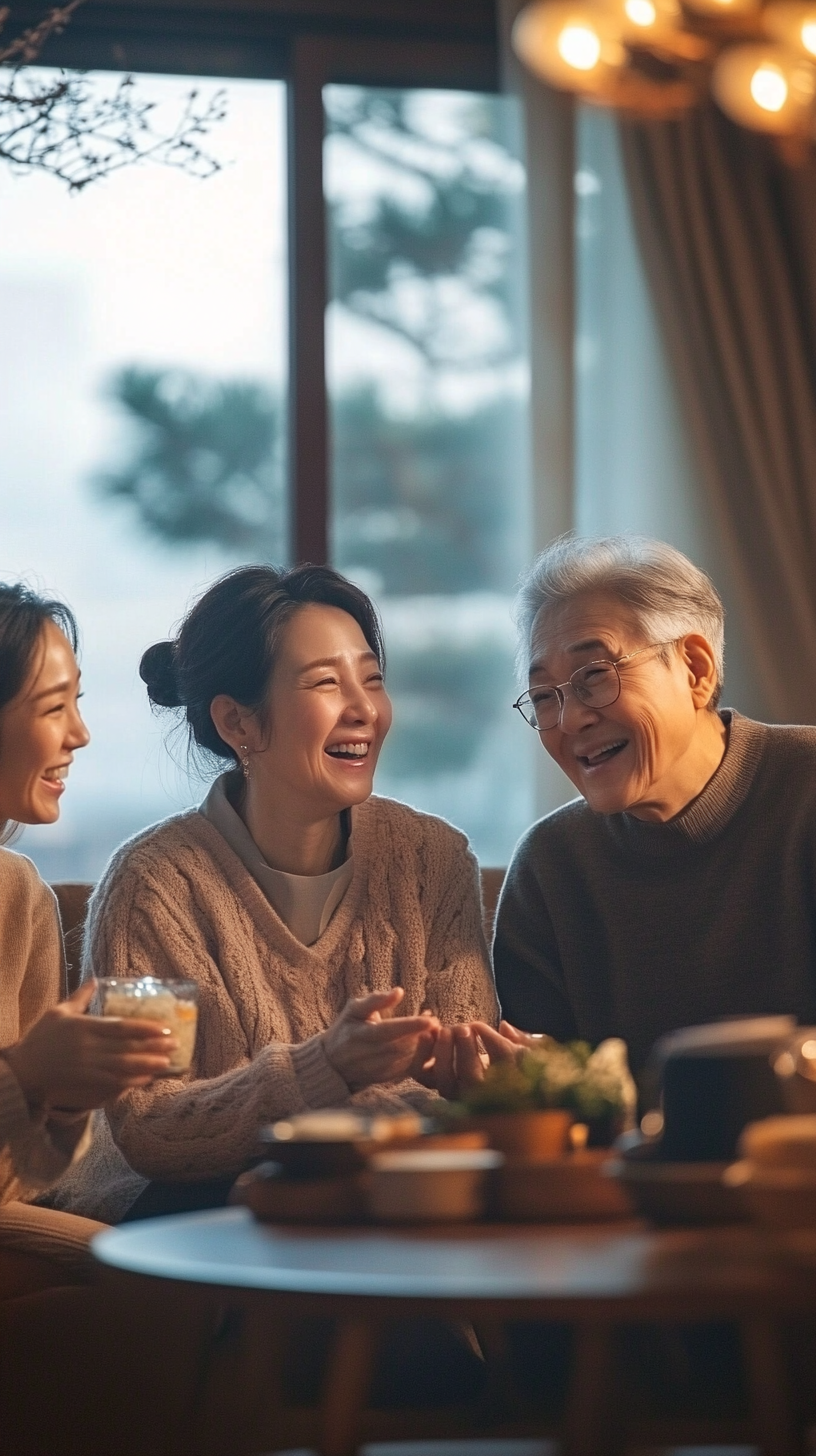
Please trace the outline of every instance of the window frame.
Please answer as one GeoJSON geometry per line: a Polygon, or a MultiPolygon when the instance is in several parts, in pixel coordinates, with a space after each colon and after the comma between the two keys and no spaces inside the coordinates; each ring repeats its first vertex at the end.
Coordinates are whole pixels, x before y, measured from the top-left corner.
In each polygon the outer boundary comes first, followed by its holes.
{"type": "MultiPolygon", "coordinates": [[[[218,9],[198,3],[176,8],[86,1],[62,35],[49,42],[42,62],[72,68],[276,80],[287,83],[288,265],[288,508],[290,561],[324,563],[329,560],[330,468],[329,410],[325,363],[325,320],[328,297],[326,211],[323,184],[324,86],[333,83],[401,88],[418,87],[495,92],[500,89],[498,29],[494,0],[388,0],[264,0],[263,9],[218,9]]],[[[43,13],[28,6],[14,15],[18,29],[43,13]]]]}

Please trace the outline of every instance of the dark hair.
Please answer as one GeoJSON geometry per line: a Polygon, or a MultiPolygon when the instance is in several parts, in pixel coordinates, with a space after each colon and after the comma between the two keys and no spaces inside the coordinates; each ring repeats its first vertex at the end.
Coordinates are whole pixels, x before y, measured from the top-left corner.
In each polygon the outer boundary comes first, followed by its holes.
{"type": "Polygon", "coordinates": [[[310,604],[329,605],[347,612],[359,625],[367,643],[384,670],[385,658],[382,631],[376,608],[363,591],[332,568],[307,564],[288,569],[259,565],[241,567],[222,576],[203,595],[185,617],[175,640],[156,643],[142,655],[139,671],[153,706],[161,708],[184,708],[191,742],[205,752],[237,764],[237,753],[218,735],[209,708],[216,695],[226,694],[253,711],[263,712],[285,627],[299,609],[310,604]]]}
{"type": "Polygon", "coordinates": [[[45,623],[51,621],[61,629],[70,642],[75,653],[78,649],[78,631],[76,621],[70,609],[62,602],[41,596],[24,583],[10,584],[0,583],[0,710],[16,697],[25,684],[45,623]]]}

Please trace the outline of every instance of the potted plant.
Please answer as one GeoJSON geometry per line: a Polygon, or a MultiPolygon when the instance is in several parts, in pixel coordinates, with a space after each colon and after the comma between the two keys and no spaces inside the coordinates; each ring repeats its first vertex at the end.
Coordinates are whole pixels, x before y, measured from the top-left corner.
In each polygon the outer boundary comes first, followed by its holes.
{"type": "Polygon", "coordinates": [[[486,1069],[483,1080],[473,1086],[450,1112],[485,1130],[491,1146],[504,1153],[509,1162],[539,1162],[557,1158],[567,1151],[572,1123],[587,1125],[589,1145],[607,1146],[631,1119],[636,1094],[627,1063],[625,1043],[611,1038],[593,1051],[589,1043],[578,1041],[562,1044],[544,1036],[536,1049],[521,1048],[515,1060],[496,1063],[486,1069]]]}

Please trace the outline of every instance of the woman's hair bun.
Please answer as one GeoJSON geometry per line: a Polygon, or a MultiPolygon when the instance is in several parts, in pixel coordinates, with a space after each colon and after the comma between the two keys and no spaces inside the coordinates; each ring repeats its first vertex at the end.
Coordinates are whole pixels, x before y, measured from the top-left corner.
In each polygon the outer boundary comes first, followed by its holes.
{"type": "Polygon", "coordinates": [[[161,641],[148,648],[142,656],[139,666],[139,673],[147,688],[149,698],[155,706],[174,708],[181,706],[178,688],[175,663],[175,643],[171,641],[161,641]]]}

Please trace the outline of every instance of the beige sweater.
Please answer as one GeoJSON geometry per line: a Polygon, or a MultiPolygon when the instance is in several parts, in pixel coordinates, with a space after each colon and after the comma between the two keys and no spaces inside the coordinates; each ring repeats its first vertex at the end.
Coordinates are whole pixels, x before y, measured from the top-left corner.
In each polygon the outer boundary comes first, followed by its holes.
{"type": "MultiPolygon", "coordinates": [[[[64,989],[64,949],[57,905],[53,892],[43,883],[33,863],[21,854],[0,847],[0,1048],[12,1046],[43,1013],[59,1001],[64,989]]],[[[84,1132],[84,1123],[61,1124],[59,1118],[49,1119],[28,1107],[19,1085],[0,1051],[0,1204],[31,1195],[57,1177],[69,1163],[84,1132]]]]}
{"type": "Polygon", "coordinates": [[[347,1103],[397,1107],[431,1095],[413,1081],[354,1095],[325,1058],[321,1034],[351,997],[401,984],[407,1016],[430,1007],[446,1024],[478,1017],[496,1023],[497,1004],[481,922],[478,868],[463,836],[446,823],[393,801],[373,798],[353,812],[354,874],[346,895],[315,945],[305,947],[286,928],[249,872],[212,823],[195,811],[176,816],[129,841],[113,858],[91,902],[84,975],[184,977],[198,981],[200,1005],[198,1038],[192,1073],[126,1094],[98,1125],[92,1149],[47,1198],[55,1206],[113,1222],[123,1216],[148,1179],[196,1180],[241,1171],[256,1152],[258,1128],[268,1121],[300,1111],[347,1103]]]}

